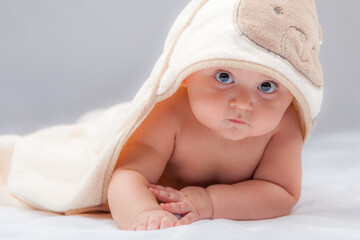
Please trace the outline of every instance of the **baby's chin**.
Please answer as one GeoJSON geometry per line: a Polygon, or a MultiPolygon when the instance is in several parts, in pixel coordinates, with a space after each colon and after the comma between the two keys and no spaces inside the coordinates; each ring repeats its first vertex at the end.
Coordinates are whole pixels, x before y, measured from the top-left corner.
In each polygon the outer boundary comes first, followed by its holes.
{"type": "Polygon", "coordinates": [[[223,138],[224,140],[235,141],[239,141],[250,138],[264,136],[272,132],[275,128],[257,129],[257,131],[248,126],[248,128],[240,129],[235,128],[231,128],[219,130],[216,131],[219,137],[223,138]]]}
{"type": "Polygon", "coordinates": [[[252,137],[252,134],[245,130],[233,129],[226,129],[224,130],[220,130],[216,131],[219,136],[225,140],[234,141],[238,141],[243,140],[249,137],[252,137]]]}

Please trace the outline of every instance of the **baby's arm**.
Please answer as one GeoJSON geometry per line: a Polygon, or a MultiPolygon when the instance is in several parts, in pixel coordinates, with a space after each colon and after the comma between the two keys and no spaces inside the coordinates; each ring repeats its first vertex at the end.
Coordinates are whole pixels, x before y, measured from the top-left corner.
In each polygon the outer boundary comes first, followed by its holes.
{"type": "Polygon", "coordinates": [[[175,132],[174,121],[167,111],[163,104],[158,104],[139,127],[133,134],[124,147],[119,157],[117,165],[109,185],[108,194],[108,200],[112,216],[117,225],[120,229],[137,230],[148,230],[169,227],[175,224],[177,218],[172,214],[166,211],[162,210],[153,194],[148,189],[149,183],[156,183],[160,177],[164,169],[166,164],[172,153],[174,144],[175,132]]]}
{"type": "Polygon", "coordinates": [[[279,130],[271,139],[264,153],[261,161],[251,180],[246,181],[231,185],[212,185],[207,188],[214,207],[212,219],[221,218],[244,220],[273,218],[290,214],[293,207],[299,199],[301,190],[301,153],[303,144],[303,140],[300,126],[295,112],[291,107],[286,112],[279,126],[279,130]]]}

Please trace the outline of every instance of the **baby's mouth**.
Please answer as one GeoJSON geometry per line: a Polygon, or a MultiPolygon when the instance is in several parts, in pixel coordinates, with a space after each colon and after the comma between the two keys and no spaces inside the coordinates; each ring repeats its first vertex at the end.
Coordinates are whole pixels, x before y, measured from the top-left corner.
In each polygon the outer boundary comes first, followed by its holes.
{"type": "Polygon", "coordinates": [[[234,123],[237,124],[247,124],[247,123],[241,120],[237,119],[229,119],[229,121],[234,123]]]}

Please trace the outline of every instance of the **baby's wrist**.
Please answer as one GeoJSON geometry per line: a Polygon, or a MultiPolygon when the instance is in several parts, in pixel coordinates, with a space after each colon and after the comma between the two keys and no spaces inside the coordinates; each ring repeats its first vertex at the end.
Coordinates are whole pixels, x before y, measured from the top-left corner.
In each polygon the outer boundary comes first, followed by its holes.
{"type": "Polygon", "coordinates": [[[212,217],[213,213],[213,206],[209,193],[205,188],[196,186],[191,186],[181,189],[181,191],[190,195],[191,195],[194,202],[194,204],[197,209],[201,219],[209,219],[212,217]]]}

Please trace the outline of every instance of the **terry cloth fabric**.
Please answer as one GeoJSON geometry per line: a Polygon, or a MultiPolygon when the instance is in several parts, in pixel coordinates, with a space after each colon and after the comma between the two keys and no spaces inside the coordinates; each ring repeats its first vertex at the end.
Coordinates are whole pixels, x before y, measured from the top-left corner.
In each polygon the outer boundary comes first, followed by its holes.
{"type": "Polygon", "coordinates": [[[154,67],[152,73],[131,102],[119,104],[104,111],[89,115],[73,125],[58,126],[47,128],[25,136],[4,136],[0,138],[1,181],[0,190],[0,204],[29,206],[57,212],[76,213],[94,210],[107,210],[107,189],[113,171],[122,148],[127,140],[152,109],[156,103],[169,97],[178,89],[183,79],[192,73],[201,69],[212,67],[237,67],[263,73],[276,79],[289,89],[294,96],[293,105],[297,111],[302,127],[304,139],[308,138],[322,102],[323,82],[322,72],[318,57],[321,38],[321,29],[319,25],[313,0],[192,0],[179,16],[170,31],[162,53],[154,67]]]}

